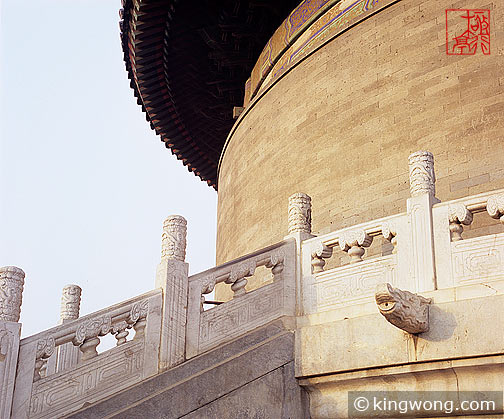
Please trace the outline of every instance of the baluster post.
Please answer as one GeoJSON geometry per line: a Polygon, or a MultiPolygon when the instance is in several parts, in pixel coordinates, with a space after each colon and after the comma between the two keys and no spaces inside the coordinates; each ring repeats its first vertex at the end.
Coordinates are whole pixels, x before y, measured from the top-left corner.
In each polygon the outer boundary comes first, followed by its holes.
{"type": "Polygon", "coordinates": [[[350,263],[357,263],[363,261],[362,257],[365,252],[365,248],[370,246],[373,240],[373,238],[367,234],[364,230],[360,229],[361,230],[353,230],[344,232],[339,238],[339,245],[341,250],[347,252],[350,257],[350,263]]]}
{"type": "Polygon", "coordinates": [[[163,309],[161,335],[159,366],[160,370],[165,370],[181,363],[185,360],[185,343],[187,312],[188,284],[188,265],[185,261],[187,225],[186,219],[178,215],[172,215],[165,220],[163,225],[161,262],[158,266],[156,276],[156,287],[163,289],[163,309]]]}
{"type": "Polygon", "coordinates": [[[458,203],[449,206],[448,212],[449,224],[450,235],[451,241],[457,241],[462,240],[463,225],[469,225],[472,223],[473,217],[472,213],[468,210],[464,204],[458,203]]]}
{"type": "Polygon", "coordinates": [[[488,198],[487,203],[487,212],[492,218],[500,220],[500,222],[504,224],[504,194],[496,194],[498,195],[493,195],[488,198]]]}
{"type": "MultiPolygon", "coordinates": [[[[61,304],[60,309],[60,324],[62,324],[79,318],[82,289],[77,285],[71,284],[65,286],[62,290],[61,304]]],[[[57,347],[57,355],[56,370],[59,372],[69,369],[77,365],[80,359],[81,350],[70,342],[57,347]]]]}
{"type": "MultiPolygon", "coordinates": [[[[298,192],[290,196],[288,200],[288,234],[284,239],[294,238],[296,241],[296,275],[295,273],[296,282],[295,286],[296,292],[296,306],[299,310],[302,305],[301,298],[301,286],[303,271],[301,245],[303,241],[315,237],[312,233],[312,206],[311,197],[305,193],[298,192]]],[[[311,266],[307,266],[307,271],[311,276],[311,266]]],[[[310,253],[309,257],[312,261],[310,253]]],[[[298,310],[298,314],[302,313],[298,310]]]]}
{"type": "Polygon", "coordinates": [[[410,227],[411,247],[409,258],[411,262],[410,276],[416,285],[416,292],[427,291],[437,289],[436,278],[434,252],[433,227],[432,206],[440,201],[435,196],[435,184],[434,159],[432,153],[425,151],[418,151],[410,155],[408,161],[409,165],[410,197],[407,201],[407,213],[410,227]]]}
{"type": "Polygon", "coordinates": [[[19,322],[25,274],[22,269],[12,266],[0,267],[0,417],[5,418],[11,417],[11,413],[16,373],[16,368],[18,360],[21,325],[19,322]]]}

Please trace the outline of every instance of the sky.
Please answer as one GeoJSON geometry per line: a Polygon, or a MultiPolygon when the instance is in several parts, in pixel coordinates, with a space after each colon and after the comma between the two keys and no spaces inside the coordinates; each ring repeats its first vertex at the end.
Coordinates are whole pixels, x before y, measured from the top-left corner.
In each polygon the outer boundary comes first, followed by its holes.
{"type": "Polygon", "coordinates": [[[170,152],[151,129],[134,97],[123,62],[119,31],[120,0],[0,0],[0,266],[14,265],[23,269],[26,274],[21,313],[22,336],[28,336],[56,325],[59,320],[61,290],[67,283],[82,286],[81,316],[153,289],[156,267],[160,260],[162,223],[169,214],[181,214],[188,220],[187,256],[191,274],[215,266],[216,192],[187,170],[170,152]]]}

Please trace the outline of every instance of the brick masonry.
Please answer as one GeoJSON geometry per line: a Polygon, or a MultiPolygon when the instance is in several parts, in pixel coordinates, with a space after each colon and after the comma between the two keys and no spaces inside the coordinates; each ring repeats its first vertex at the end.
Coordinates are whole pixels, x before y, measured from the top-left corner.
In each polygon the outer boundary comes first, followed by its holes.
{"type": "Polygon", "coordinates": [[[222,160],[219,177],[217,263],[221,263],[280,240],[287,234],[287,213],[288,197],[295,192],[305,192],[313,198],[313,233],[324,233],[361,222],[405,211],[409,194],[407,157],[412,152],[424,149],[433,152],[435,159],[437,197],[443,201],[504,187],[504,77],[504,10],[495,2],[460,1],[452,2],[401,0],[340,35],[308,57],[277,81],[267,93],[251,103],[235,127],[222,160]],[[491,10],[491,55],[447,56],[445,50],[445,8],[483,8],[491,10]]]}

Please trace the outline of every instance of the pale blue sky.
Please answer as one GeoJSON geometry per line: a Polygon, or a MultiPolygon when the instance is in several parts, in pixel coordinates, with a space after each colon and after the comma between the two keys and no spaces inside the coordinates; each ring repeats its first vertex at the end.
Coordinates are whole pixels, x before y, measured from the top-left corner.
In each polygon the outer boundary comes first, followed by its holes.
{"type": "Polygon", "coordinates": [[[162,222],[167,215],[180,214],[188,218],[188,241],[187,258],[192,274],[214,265],[217,193],[189,172],[164,146],[149,126],[130,88],[122,58],[118,23],[121,0],[3,0],[1,4],[0,155],[0,266],[15,265],[26,271],[21,319],[24,337],[48,328],[58,323],[61,288],[72,282],[83,287],[81,314],[85,314],[153,289],[156,266],[160,257],[162,222]]]}

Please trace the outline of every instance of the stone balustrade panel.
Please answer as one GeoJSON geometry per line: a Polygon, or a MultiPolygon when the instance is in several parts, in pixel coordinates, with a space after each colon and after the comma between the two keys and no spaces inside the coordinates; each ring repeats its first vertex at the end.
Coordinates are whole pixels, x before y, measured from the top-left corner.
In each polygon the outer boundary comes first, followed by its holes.
{"type": "Polygon", "coordinates": [[[379,219],[303,241],[301,256],[302,260],[301,311],[306,315],[330,311],[334,309],[373,302],[376,283],[387,281],[404,287],[409,281],[412,287],[414,282],[408,280],[411,249],[409,238],[408,220],[405,213],[400,215],[379,219]],[[331,257],[333,251],[347,251],[361,245],[362,249],[353,260],[348,264],[324,271],[320,269],[320,259],[331,257]],[[362,259],[364,246],[369,246],[373,237],[381,235],[392,243],[394,247],[393,254],[362,259]]]}
{"type": "Polygon", "coordinates": [[[455,286],[471,283],[481,283],[496,280],[504,280],[504,233],[484,236],[460,241],[455,241],[451,243],[451,264],[453,276],[453,281],[455,286]]]}
{"type": "Polygon", "coordinates": [[[379,283],[386,282],[393,284],[397,284],[398,280],[397,275],[397,257],[395,254],[371,259],[358,265],[352,264],[319,273],[309,290],[305,290],[305,314],[319,313],[346,306],[373,301],[376,287],[379,283]]]}
{"type": "Polygon", "coordinates": [[[502,238],[504,233],[486,235],[465,239],[463,234],[464,226],[470,226],[474,215],[484,216],[498,224],[499,220],[498,211],[493,212],[493,208],[487,209],[487,202],[498,201],[498,197],[503,196],[504,190],[500,189],[437,204],[432,207],[434,230],[434,238],[437,284],[437,289],[443,289],[489,281],[504,280],[503,270],[504,256],[502,246],[502,238]]]}
{"type": "Polygon", "coordinates": [[[92,403],[125,389],[148,377],[144,376],[145,360],[145,342],[132,340],[119,347],[114,348],[91,360],[83,363],[71,370],[55,374],[37,381],[33,384],[29,412],[29,418],[50,418],[61,417],[77,410],[87,403],[92,403]]]}
{"type": "Polygon", "coordinates": [[[79,409],[86,403],[91,403],[113,394],[157,373],[161,324],[162,290],[155,290],[83,317],[65,323],[21,340],[19,347],[19,359],[12,408],[12,416],[18,418],[50,418],[63,416],[79,409]],[[78,364],[67,370],[44,376],[41,372],[43,363],[54,354],[57,348],[70,342],[83,348],[89,341],[91,350],[83,352],[83,356],[78,364]],[[95,353],[99,338],[109,333],[116,335],[118,346],[99,354],[95,353]],[[132,327],[135,331],[133,339],[126,341],[125,330],[132,327]]]}
{"type": "Polygon", "coordinates": [[[193,276],[189,278],[189,290],[186,350],[186,357],[190,358],[207,350],[229,341],[258,327],[283,316],[294,316],[296,307],[296,244],[294,239],[288,239],[282,242],[225,264],[193,276]],[[203,295],[211,292],[217,282],[225,282],[234,285],[252,275],[258,266],[265,266],[271,269],[273,277],[273,282],[262,287],[246,293],[243,285],[233,299],[207,311],[202,310],[201,299],[203,295]]]}

